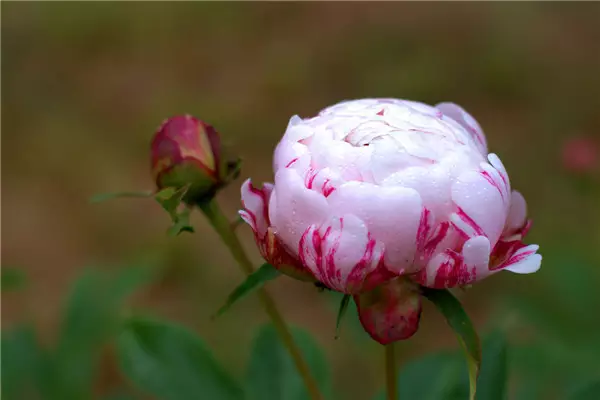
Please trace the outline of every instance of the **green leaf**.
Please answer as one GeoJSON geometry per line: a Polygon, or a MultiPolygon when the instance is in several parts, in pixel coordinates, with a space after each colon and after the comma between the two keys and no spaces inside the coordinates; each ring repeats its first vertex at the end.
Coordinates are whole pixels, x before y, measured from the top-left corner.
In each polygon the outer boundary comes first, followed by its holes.
{"type": "Polygon", "coordinates": [[[506,396],[506,385],[508,377],[507,369],[507,345],[505,335],[500,331],[495,331],[483,341],[483,358],[478,383],[477,400],[503,400],[506,396]]]}
{"type": "Polygon", "coordinates": [[[102,397],[101,396],[101,400],[135,400],[138,398],[122,390],[121,391],[113,392],[102,397]]]}
{"type": "Polygon", "coordinates": [[[42,368],[46,354],[44,350],[40,345],[36,334],[33,327],[28,325],[21,325],[8,331],[3,331],[1,339],[1,390],[3,400],[17,399],[34,398],[36,394],[41,394],[43,390],[40,380],[42,377],[42,368]]]}
{"type": "Polygon", "coordinates": [[[460,376],[464,373],[464,365],[461,359],[455,353],[442,353],[429,355],[411,362],[406,365],[400,372],[398,380],[399,394],[399,399],[413,399],[434,400],[443,399],[447,400],[454,399],[464,399],[468,393],[468,389],[461,384],[460,376]]]}
{"type": "Polygon", "coordinates": [[[83,274],[75,283],[67,301],[56,352],[52,361],[52,371],[56,398],[82,399],[89,398],[92,388],[93,381],[103,346],[117,333],[121,320],[120,310],[126,297],[143,284],[148,283],[154,276],[155,269],[153,265],[142,265],[120,269],[117,277],[102,270],[91,269],[85,270],[83,274]]]}
{"type": "Polygon", "coordinates": [[[257,270],[251,274],[238,286],[234,290],[228,297],[224,305],[214,314],[212,318],[216,318],[226,312],[233,304],[241,299],[245,296],[259,289],[267,282],[280,276],[280,272],[273,266],[271,264],[265,263],[257,270]]]}
{"type": "Polygon", "coordinates": [[[146,198],[151,197],[154,193],[151,191],[145,191],[141,192],[120,192],[97,194],[90,198],[90,203],[98,203],[118,198],[146,198]]]}
{"type": "MultiPolygon", "coordinates": [[[[247,369],[246,390],[246,399],[251,400],[300,400],[311,399],[291,358],[281,342],[274,327],[266,324],[259,332],[254,342],[250,362],[247,369]]],[[[316,380],[320,390],[326,399],[331,397],[331,377],[327,361],[323,352],[311,335],[304,331],[293,328],[292,333],[294,339],[305,359],[312,375],[316,380]]]]}
{"type": "Polygon", "coordinates": [[[25,272],[21,269],[17,268],[5,267],[1,267],[1,290],[2,292],[18,290],[22,288],[26,284],[27,278],[25,272]]]}
{"type": "Polygon", "coordinates": [[[345,294],[342,298],[340,304],[337,317],[336,324],[336,331],[335,338],[338,339],[340,335],[341,323],[342,320],[346,313],[351,297],[351,296],[345,294]]]}
{"type": "Polygon", "coordinates": [[[243,398],[243,393],[236,383],[221,367],[214,359],[200,338],[182,327],[158,321],[138,317],[130,319],[126,327],[117,340],[117,349],[121,370],[138,388],[163,400],[187,400],[196,398],[223,400],[243,398]]]}
{"type": "Polygon", "coordinates": [[[425,297],[429,299],[444,316],[450,326],[455,332],[461,345],[463,348],[467,357],[467,364],[469,373],[470,391],[469,399],[473,400],[475,397],[477,380],[481,363],[481,351],[480,342],[476,331],[468,316],[459,301],[447,290],[438,290],[426,288],[422,288],[422,292],[425,297]]]}
{"type": "Polygon", "coordinates": [[[597,376],[594,380],[588,381],[583,384],[579,385],[572,390],[566,398],[569,400],[595,400],[600,399],[600,376],[597,376]]]}

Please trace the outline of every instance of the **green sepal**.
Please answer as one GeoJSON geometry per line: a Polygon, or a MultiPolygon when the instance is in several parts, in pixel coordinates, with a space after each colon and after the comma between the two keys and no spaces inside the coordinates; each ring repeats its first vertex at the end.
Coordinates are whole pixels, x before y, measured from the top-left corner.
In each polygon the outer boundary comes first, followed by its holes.
{"type": "Polygon", "coordinates": [[[187,206],[181,211],[178,211],[189,188],[189,184],[188,186],[178,189],[172,187],[166,188],[158,192],[154,196],[155,199],[170,216],[173,224],[167,231],[168,236],[176,236],[183,232],[188,232],[193,233],[194,229],[189,222],[189,217],[191,212],[191,208],[187,206]]]}

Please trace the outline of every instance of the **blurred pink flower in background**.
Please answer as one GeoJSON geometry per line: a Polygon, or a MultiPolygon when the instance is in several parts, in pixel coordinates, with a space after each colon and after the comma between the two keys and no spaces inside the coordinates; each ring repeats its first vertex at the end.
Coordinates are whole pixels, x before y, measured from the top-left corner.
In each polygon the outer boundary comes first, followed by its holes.
{"type": "Polygon", "coordinates": [[[571,137],[563,143],[562,150],[562,162],[563,166],[567,171],[575,173],[589,173],[597,169],[599,165],[600,150],[598,142],[587,136],[571,137]]]}
{"type": "Polygon", "coordinates": [[[541,261],[536,245],[525,245],[522,240],[529,229],[525,199],[519,192],[512,191],[506,170],[496,154],[488,154],[485,136],[475,119],[454,103],[443,103],[433,107],[422,103],[393,99],[364,99],[344,102],[322,110],[316,117],[304,119],[294,115],[275,151],[274,160],[275,182],[257,189],[248,180],[242,185],[243,218],[253,229],[256,241],[264,258],[282,272],[298,278],[318,281],[333,290],[353,295],[364,327],[376,341],[386,343],[407,338],[417,330],[420,312],[419,285],[441,289],[471,284],[502,270],[531,274],[539,269],[541,261]]]}

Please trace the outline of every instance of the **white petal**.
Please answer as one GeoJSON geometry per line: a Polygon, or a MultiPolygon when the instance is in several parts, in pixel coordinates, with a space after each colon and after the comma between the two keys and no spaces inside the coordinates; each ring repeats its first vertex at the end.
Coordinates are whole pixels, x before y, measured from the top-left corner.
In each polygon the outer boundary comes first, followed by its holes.
{"type": "Polygon", "coordinates": [[[527,274],[537,272],[541,265],[542,256],[536,253],[539,247],[536,245],[530,245],[518,250],[507,262],[509,265],[503,268],[514,273],[523,274],[527,274]]]}
{"type": "Polygon", "coordinates": [[[273,200],[271,203],[276,202],[271,208],[270,213],[271,223],[278,237],[289,249],[297,254],[300,238],[306,229],[310,226],[314,224],[320,225],[323,221],[327,219],[328,207],[325,197],[319,193],[307,189],[302,178],[298,175],[297,171],[290,169],[283,169],[277,172],[275,179],[275,188],[272,194],[273,200]]]}
{"type": "Polygon", "coordinates": [[[509,232],[513,232],[521,228],[525,225],[526,221],[527,213],[527,207],[526,202],[523,196],[517,191],[513,191],[511,197],[511,203],[507,219],[506,226],[506,230],[509,232]]]}
{"type": "Polygon", "coordinates": [[[469,283],[480,280],[490,275],[489,265],[490,255],[490,251],[491,249],[489,240],[483,236],[478,236],[470,239],[464,244],[462,254],[464,258],[464,263],[467,267],[467,273],[470,274],[469,283]]]}
{"type": "Polygon", "coordinates": [[[253,186],[250,179],[247,179],[243,184],[241,188],[241,195],[242,203],[245,209],[240,214],[245,221],[252,226],[252,229],[261,236],[265,234],[268,227],[268,205],[273,188],[273,184],[267,183],[263,184],[263,189],[258,189],[253,186]]]}
{"type": "Polygon", "coordinates": [[[362,182],[349,182],[340,186],[329,196],[328,200],[332,210],[339,214],[351,213],[364,221],[369,231],[377,241],[381,241],[385,246],[385,261],[388,268],[398,273],[410,270],[416,249],[416,237],[422,211],[422,203],[419,195],[415,190],[401,187],[384,187],[362,182]]]}
{"type": "Polygon", "coordinates": [[[461,107],[453,103],[445,102],[436,105],[436,108],[443,112],[447,116],[453,119],[467,130],[472,137],[475,144],[482,153],[487,153],[487,145],[484,133],[477,121],[461,107]]]}
{"type": "Polygon", "coordinates": [[[463,229],[468,237],[476,235],[486,235],[492,244],[496,243],[503,229],[506,219],[506,211],[505,204],[500,191],[479,172],[472,171],[468,171],[460,175],[457,182],[452,187],[452,199],[459,209],[456,213],[451,216],[451,220],[455,223],[459,220],[465,225],[455,225],[460,229],[463,229]],[[464,230],[466,224],[472,229],[470,230],[464,230]]]}
{"type": "Polygon", "coordinates": [[[288,140],[284,138],[280,141],[275,150],[274,154],[273,163],[273,167],[275,172],[282,168],[290,167],[290,165],[296,162],[302,156],[308,153],[308,148],[304,145],[297,142],[293,142],[288,140]]]}

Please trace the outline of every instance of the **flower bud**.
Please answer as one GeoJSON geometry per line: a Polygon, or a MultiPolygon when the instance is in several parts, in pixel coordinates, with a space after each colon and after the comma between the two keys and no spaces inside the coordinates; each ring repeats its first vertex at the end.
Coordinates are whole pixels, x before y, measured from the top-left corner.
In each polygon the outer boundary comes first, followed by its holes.
{"type": "Polygon", "coordinates": [[[197,203],[213,197],[217,190],[236,177],[239,170],[239,160],[229,161],[223,159],[219,134],[212,126],[190,115],[172,117],[164,121],[156,133],[151,144],[151,157],[152,175],[159,189],[170,187],[178,188],[189,187],[183,201],[189,203],[197,203]]]}
{"type": "Polygon", "coordinates": [[[361,323],[366,332],[375,340],[384,345],[400,340],[408,339],[417,331],[421,313],[421,297],[416,284],[405,278],[396,278],[368,292],[354,296],[361,323]]]}

